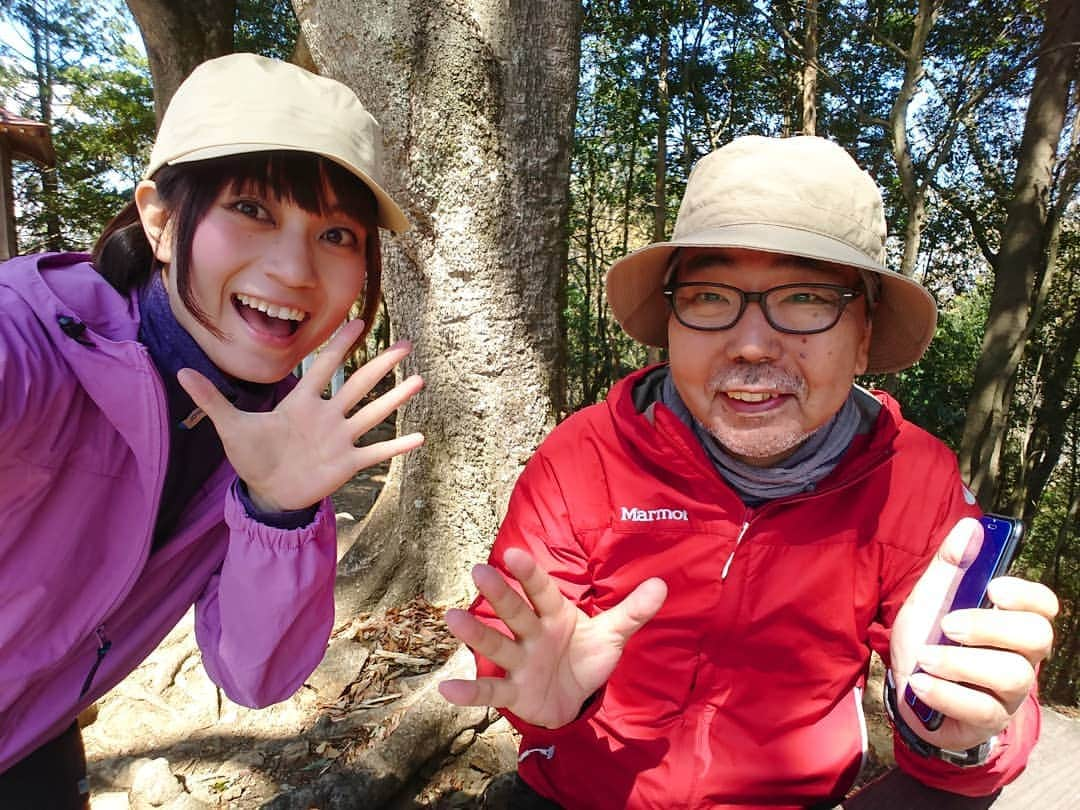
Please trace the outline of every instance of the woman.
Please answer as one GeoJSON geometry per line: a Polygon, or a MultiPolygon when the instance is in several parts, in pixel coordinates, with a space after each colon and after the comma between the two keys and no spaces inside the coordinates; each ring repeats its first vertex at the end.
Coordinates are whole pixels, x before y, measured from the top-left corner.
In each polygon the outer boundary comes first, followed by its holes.
{"type": "Polygon", "coordinates": [[[178,89],[161,124],[148,167],[131,203],[105,229],[92,254],[46,254],[15,259],[0,268],[0,801],[4,808],[86,807],[88,792],[77,714],[127,675],[195,603],[197,636],[205,668],[232,700],[260,707],[292,695],[322,658],[333,619],[335,522],[329,495],[359,470],[422,444],[419,433],[357,449],[353,442],[421,389],[418,375],[352,414],[357,402],[411,350],[403,341],[363,367],[328,401],[321,394],[334,369],[363,335],[380,298],[379,226],[403,231],[407,220],[378,183],[380,128],[347,87],[284,62],[236,53],[200,65],[178,89]],[[289,372],[336,331],[361,296],[364,318],[344,325],[299,384],[289,372]]]}

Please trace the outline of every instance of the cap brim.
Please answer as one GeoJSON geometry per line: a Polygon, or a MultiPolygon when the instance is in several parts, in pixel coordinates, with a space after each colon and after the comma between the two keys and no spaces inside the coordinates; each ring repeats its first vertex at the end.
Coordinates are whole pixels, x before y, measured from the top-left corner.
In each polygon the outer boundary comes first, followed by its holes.
{"type": "Polygon", "coordinates": [[[268,151],[302,151],[320,155],[338,164],[359,178],[372,192],[378,204],[377,224],[381,227],[400,233],[410,229],[411,224],[400,208],[383,188],[365,172],[350,162],[336,155],[299,148],[293,145],[273,143],[232,143],[225,145],[204,147],[162,160],[147,167],[144,179],[148,179],[160,166],[192,162],[248,153],[268,151]]]}
{"type": "Polygon", "coordinates": [[[667,242],[650,244],[613,263],[606,278],[608,300],[616,319],[629,336],[647,345],[666,347],[670,309],[661,291],[673,252],[681,248],[741,248],[803,257],[840,264],[876,273],[882,280],[882,292],[874,313],[867,373],[885,373],[902,370],[917,362],[932,339],[936,325],[936,304],[928,292],[915,281],[889,270],[851,246],[820,234],[774,225],[742,224],[690,234],[667,242]]]}

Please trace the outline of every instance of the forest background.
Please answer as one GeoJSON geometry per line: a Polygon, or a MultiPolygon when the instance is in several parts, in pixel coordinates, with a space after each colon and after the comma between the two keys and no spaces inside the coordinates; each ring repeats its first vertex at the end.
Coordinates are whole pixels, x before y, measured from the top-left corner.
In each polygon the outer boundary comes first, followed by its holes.
{"type": "Polygon", "coordinates": [[[191,0],[1,0],[0,90],[5,110],[50,124],[57,156],[55,168],[15,163],[19,252],[86,249],[132,193],[152,143],[156,119],[184,74],[205,58],[240,49],[293,60],[352,85],[386,130],[389,185],[416,225],[407,235],[386,241],[386,298],[369,353],[405,334],[417,344],[413,362],[429,381],[425,394],[398,416],[401,430],[419,425],[430,439],[422,452],[394,461],[382,493],[341,564],[338,602],[353,610],[398,604],[419,593],[445,605],[469,598],[468,566],[484,557],[521,464],[559,418],[603,398],[611,383],[638,366],[663,359],[622,335],[606,308],[602,276],[612,261],[635,248],[670,235],[688,172],[699,157],[740,134],[823,134],[848,148],[886,191],[890,266],[916,278],[934,294],[941,312],[937,335],[925,358],[909,371],[862,381],[894,392],[911,418],[950,444],[983,509],[1024,516],[1029,532],[1017,570],[1054,588],[1062,603],[1055,654],[1040,671],[1044,700],[1080,705],[1080,209],[1076,200],[1080,168],[1080,3],[1018,0],[793,0],[789,2],[685,0],[541,0],[414,2],[407,0],[191,0]]]}

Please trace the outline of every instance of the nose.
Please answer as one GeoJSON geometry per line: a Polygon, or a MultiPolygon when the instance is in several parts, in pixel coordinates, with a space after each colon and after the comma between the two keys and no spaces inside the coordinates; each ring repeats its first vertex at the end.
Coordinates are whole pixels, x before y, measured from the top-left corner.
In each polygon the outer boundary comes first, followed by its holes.
{"type": "Polygon", "coordinates": [[[729,358],[735,362],[759,363],[777,359],[781,351],[780,334],[768,322],[758,301],[748,302],[746,309],[734,326],[724,332],[726,338],[725,349],[729,358]]]}
{"type": "Polygon", "coordinates": [[[316,279],[314,250],[306,234],[289,229],[283,229],[279,237],[274,244],[274,249],[267,255],[268,265],[267,274],[284,286],[294,288],[314,287],[316,279]]]}

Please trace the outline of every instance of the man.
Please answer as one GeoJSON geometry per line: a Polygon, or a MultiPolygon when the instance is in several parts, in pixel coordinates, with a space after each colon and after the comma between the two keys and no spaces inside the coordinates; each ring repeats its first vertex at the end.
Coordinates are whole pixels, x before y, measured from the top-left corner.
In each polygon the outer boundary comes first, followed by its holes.
{"type": "Polygon", "coordinates": [[[478,653],[478,680],[444,682],[442,692],[452,703],[498,705],[522,733],[518,774],[541,805],[574,808],[710,808],[730,806],[830,806],[844,797],[858,772],[866,745],[860,700],[872,648],[891,666],[899,705],[898,765],[925,784],[972,796],[991,793],[1020,773],[1039,731],[1034,668],[1049,653],[1056,599],[1044,586],[1004,577],[989,591],[998,609],[953,613],[944,628],[966,647],[927,646],[928,631],[969,545],[981,540],[974,499],[959,478],[955,457],[942,443],[904,420],[894,399],[853,385],[858,374],[900,370],[919,360],[933,334],[937,310],[926,290],[884,267],[885,226],[880,191],[842,149],[820,138],[742,138],[701,159],[690,177],[671,242],[651,245],[618,261],[607,275],[609,302],[624,331],[647,345],[667,346],[671,363],[638,371],[613,387],[606,402],[571,416],[542,444],[518,482],[490,560],[473,573],[482,597],[471,611],[447,613],[451,630],[478,653]],[[937,731],[926,730],[901,698],[909,685],[919,698],[948,717],[937,731]]]}

